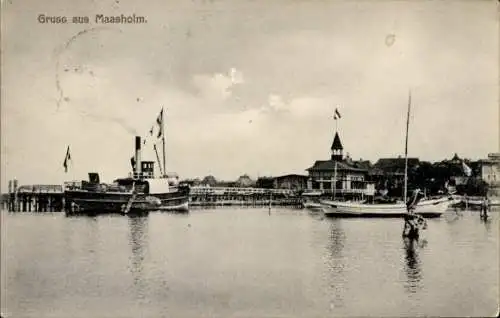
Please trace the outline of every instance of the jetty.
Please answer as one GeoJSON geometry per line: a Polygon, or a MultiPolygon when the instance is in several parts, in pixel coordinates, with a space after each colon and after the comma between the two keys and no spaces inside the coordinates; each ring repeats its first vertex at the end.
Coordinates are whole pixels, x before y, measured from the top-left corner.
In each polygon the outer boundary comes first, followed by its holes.
{"type": "Polygon", "coordinates": [[[272,206],[302,207],[302,199],[299,191],[288,189],[271,189],[247,187],[210,187],[197,186],[191,187],[190,198],[190,207],[206,207],[229,206],[245,206],[249,207],[272,206]]]}
{"type": "Polygon", "coordinates": [[[14,212],[56,212],[63,211],[64,207],[64,193],[62,185],[17,185],[17,180],[9,180],[9,194],[2,194],[2,209],[14,212]]]}
{"type": "MultiPolygon", "coordinates": [[[[190,207],[210,207],[233,206],[251,207],[274,206],[302,207],[302,201],[301,192],[297,190],[287,189],[272,189],[248,187],[216,187],[194,186],[190,188],[190,207]]],[[[63,211],[68,208],[65,204],[65,199],[63,185],[25,185],[17,186],[17,180],[9,182],[9,193],[2,195],[1,201],[2,209],[14,212],[56,212],[63,211]]]]}

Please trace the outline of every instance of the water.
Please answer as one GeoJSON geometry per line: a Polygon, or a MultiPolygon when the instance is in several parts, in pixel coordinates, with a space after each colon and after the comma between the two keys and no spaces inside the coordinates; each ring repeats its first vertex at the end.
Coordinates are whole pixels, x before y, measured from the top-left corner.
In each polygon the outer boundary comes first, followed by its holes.
{"type": "Polygon", "coordinates": [[[492,213],[489,222],[481,221],[477,212],[465,212],[460,216],[451,211],[441,218],[429,220],[425,240],[409,246],[401,239],[402,219],[326,219],[303,210],[275,209],[269,215],[267,209],[220,209],[216,210],[195,210],[187,215],[155,213],[143,218],[131,218],[119,216],[85,217],[66,217],[60,213],[48,214],[2,213],[2,312],[13,317],[273,317],[376,316],[491,316],[497,314],[499,293],[499,213],[492,213]]]}

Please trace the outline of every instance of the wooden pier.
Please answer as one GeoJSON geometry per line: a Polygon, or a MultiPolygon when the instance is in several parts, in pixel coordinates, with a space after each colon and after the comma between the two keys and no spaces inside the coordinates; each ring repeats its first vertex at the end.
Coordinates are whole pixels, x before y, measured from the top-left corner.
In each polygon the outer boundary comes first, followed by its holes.
{"type": "Polygon", "coordinates": [[[63,211],[64,205],[64,194],[62,185],[25,185],[17,186],[17,180],[9,181],[9,193],[2,195],[2,209],[5,209],[11,212],[56,212],[63,211]]]}
{"type": "MultiPolygon", "coordinates": [[[[192,187],[190,193],[190,207],[209,207],[232,206],[252,207],[275,206],[302,207],[302,199],[299,192],[294,190],[284,189],[247,188],[229,187],[192,187]]],[[[16,182],[9,182],[9,193],[2,195],[2,209],[14,212],[51,212],[64,211],[65,207],[64,193],[62,185],[22,185],[18,187],[16,182]]]]}
{"type": "Polygon", "coordinates": [[[297,191],[285,189],[242,188],[232,187],[192,187],[190,194],[190,207],[240,206],[250,207],[267,206],[279,206],[302,207],[302,199],[300,195],[297,191]]]}

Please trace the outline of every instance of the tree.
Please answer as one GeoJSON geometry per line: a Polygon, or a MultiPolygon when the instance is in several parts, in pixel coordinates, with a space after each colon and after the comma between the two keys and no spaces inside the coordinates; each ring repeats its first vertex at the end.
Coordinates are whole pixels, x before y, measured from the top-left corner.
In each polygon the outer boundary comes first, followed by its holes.
{"type": "Polygon", "coordinates": [[[256,182],[256,187],[259,188],[263,188],[270,189],[274,188],[274,178],[270,177],[259,177],[256,182]]]}
{"type": "Polygon", "coordinates": [[[210,175],[204,177],[201,183],[205,185],[208,185],[212,187],[216,185],[217,184],[217,180],[214,176],[210,175]]]}

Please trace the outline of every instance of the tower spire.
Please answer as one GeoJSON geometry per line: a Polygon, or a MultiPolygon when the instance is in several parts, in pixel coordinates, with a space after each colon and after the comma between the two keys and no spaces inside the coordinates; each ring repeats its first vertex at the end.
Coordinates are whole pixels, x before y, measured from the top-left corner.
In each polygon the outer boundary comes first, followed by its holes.
{"type": "Polygon", "coordinates": [[[343,148],[338,132],[336,132],[334,138],[331,148],[332,153],[331,158],[333,160],[339,161],[343,159],[343,148]]]}
{"type": "Polygon", "coordinates": [[[331,160],[337,161],[341,161],[343,158],[343,148],[338,132],[338,121],[341,117],[341,115],[339,111],[338,112],[338,107],[336,107],[334,112],[333,117],[335,121],[335,134],[333,142],[331,148],[332,153],[331,158],[331,160]]]}

